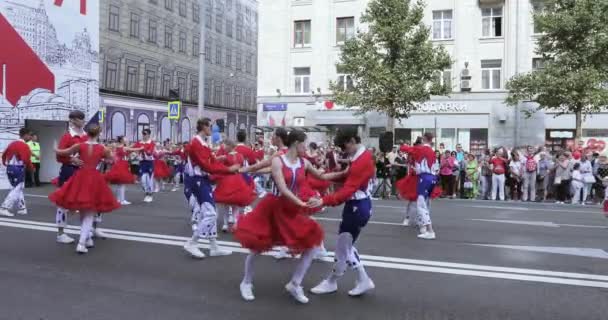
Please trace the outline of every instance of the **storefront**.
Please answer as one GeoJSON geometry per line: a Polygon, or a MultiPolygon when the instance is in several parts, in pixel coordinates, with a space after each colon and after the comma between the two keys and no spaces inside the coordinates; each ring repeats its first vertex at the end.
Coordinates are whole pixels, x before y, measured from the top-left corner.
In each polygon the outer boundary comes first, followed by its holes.
{"type": "Polygon", "coordinates": [[[550,151],[557,152],[564,150],[572,150],[582,144],[583,149],[590,152],[602,153],[608,151],[608,112],[603,112],[587,116],[583,121],[582,128],[582,137],[580,141],[575,141],[575,117],[571,114],[558,116],[550,113],[546,114],[545,127],[546,140],[545,145],[550,151]]]}

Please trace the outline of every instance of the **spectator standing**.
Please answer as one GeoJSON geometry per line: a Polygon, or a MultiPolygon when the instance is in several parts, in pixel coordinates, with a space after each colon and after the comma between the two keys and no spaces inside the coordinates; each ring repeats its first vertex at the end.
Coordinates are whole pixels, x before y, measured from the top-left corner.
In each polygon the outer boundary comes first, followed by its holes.
{"type": "Polygon", "coordinates": [[[463,149],[461,144],[457,144],[456,149],[456,159],[458,163],[458,170],[459,170],[457,178],[456,185],[459,191],[455,191],[459,194],[460,198],[464,198],[464,182],[466,174],[466,153],[463,149]]]}
{"type": "Polygon", "coordinates": [[[30,187],[34,186],[38,187],[41,185],[39,176],[40,166],[40,146],[37,135],[33,134],[30,141],[27,142],[27,146],[28,145],[32,154],[31,161],[35,169],[32,171],[28,171],[27,178],[26,187],[30,187]]]}
{"type": "Polygon", "coordinates": [[[491,168],[492,172],[492,184],[491,199],[496,201],[497,191],[500,200],[503,201],[505,200],[505,176],[507,164],[507,160],[504,156],[504,151],[501,149],[499,149],[494,157],[490,161],[491,168]]]}
{"type": "Polygon", "coordinates": [[[440,176],[443,193],[445,197],[449,196],[453,196],[454,184],[455,177],[453,173],[456,166],[456,160],[449,151],[445,151],[445,154],[441,157],[440,162],[440,176]]]}
{"type": "MultiPolygon", "coordinates": [[[[593,185],[596,181],[596,180],[593,174],[593,167],[590,160],[591,156],[589,155],[583,155],[580,164],[580,171],[582,179],[583,186],[582,190],[582,194],[581,205],[585,205],[589,194],[593,185]]],[[[574,196],[576,201],[581,194],[579,194],[575,192],[574,196]]]]}
{"type": "Polygon", "coordinates": [[[511,160],[509,164],[510,174],[511,198],[514,201],[521,200],[521,187],[523,171],[523,165],[520,159],[519,153],[517,151],[513,151],[511,156],[511,160]]]}
{"type": "Polygon", "coordinates": [[[477,160],[473,154],[469,153],[467,156],[466,168],[465,173],[466,173],[464,185],[465,193],[465,197],[468,199],[476,199],[478,191],[479,173],[479,168],[477,160]]]}
{"type": "Polygon", "coordinates": [[[538,173],[537,184],[541,186],[540,194],[542,195],[542,201],[546,201],[549,190],[550,185],[550,174],[552,167],[551,161],[547,159],[547,154],[541,151],[540,156],[538,163],[538,173]]]}
{"type": "Polygon", "coordinates": [[[538,164],[535,159],[534,148],[531,146],[527,146],[527,151],[524,157],[523,180],[522,197],[522,201],[536,201],[536,188],[538,169],[538,164]]]}
{"type": "Polygon", "coordinates": [[[556,203],[560,204],[564,204],[568,197],[570,189],[570,183],[572,176],[571,170],[572,166],[570,161],[565,154],[561,154],[558,158],[555,168],[555,175],[554,184],[556,187],[557,195],[557,199],[556,203]]]}
{"type": "Polygon", "coordinates": [[[481,182],[481,198],[484,200],[488,200],[490,197],[492,181],[492,173],[491,166],[490,162],[491,158],[490,150],[485,150],[481,158],[481,166],[480,164],[481,172],[480,180],[481,182]]]}

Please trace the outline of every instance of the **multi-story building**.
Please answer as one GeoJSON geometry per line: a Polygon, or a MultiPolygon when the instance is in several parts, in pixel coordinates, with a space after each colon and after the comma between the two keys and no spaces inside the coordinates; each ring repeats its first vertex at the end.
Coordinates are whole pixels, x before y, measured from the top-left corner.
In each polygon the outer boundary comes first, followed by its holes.
{"type": "MultiPolygon", "coordinates": [[[[574,136],[575,121],[573,115],[556,116],[552,113],[537,112],[529,119],[520,111],[535,107],[528,102],[523,102],[517,106],[507,106],[504,102],[507,95],[506,82],[514,75],[542,67],[543,61],[535,52],[535,43],[538,36],[532,18],[533,11],[541,9],[542,1],[528,0],[428,0],[423,22],[430,27],[432,43],[446,47],[454,62],[451,68],[442,72],[441,79],[450,83],[453,90],[448,97],[434,97],[408,118],[395,120],[395,140],[412,141],[426,131],[432,131],[446,148],[451,149],[460,142],[466,150],[479,151],[491,146],[535,144],[563,145],[574,136]]],[[[349,76],[336,69],[341,45],[345,40],[355,35],[357,30],[365,28],[359,20],[369,0],[291,0],[277,2],[261,2],[260,7],[260,43],[259,66],[264,72],[259,74],[258,97],[258,125],[265,126],[284,124],[290,126],[324,126],[331,129],[342,126],[357,125],[371,143],[386,129],[386,118],[377,114],[355,115],[355,111],[331,103],[330,81],[352,86],[349,76]]],[[[586,119],[583,132],[585,139],[608,139],[608,132],[605,128],[608,118],[608,113],[599,113],[586,119]]]]}
{"type": "Polygon", "coordinates": [[[157,140],[188,141],[194,133],[197,116],[198,90],[204,90],[205,101],[205,116],[217,122],[228,137],[234,138],[237,129],[246,129],[253,133],[256,122],[255,104],[257,56],[257,0],[105,0],[101,2],[100,67],[100,82],[102,102],[105,113],[106,137],[109,139],[124,135],[131,140],[139,139],[143,128],[150,128],[157,140]],[[170,90],[177,90],[183,105],[180,120],[168,120],[167,103],[170,99],[170,90]],[[200,85],[198,76],[201,23],[206,27],[204,48],[205,66],[205,82],[200,85]]]}

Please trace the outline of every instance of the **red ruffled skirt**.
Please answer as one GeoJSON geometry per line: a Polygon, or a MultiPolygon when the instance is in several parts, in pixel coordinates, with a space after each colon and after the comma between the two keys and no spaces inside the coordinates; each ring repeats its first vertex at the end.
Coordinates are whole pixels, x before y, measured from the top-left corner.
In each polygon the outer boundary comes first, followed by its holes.
{"type": "Polygon", "coordinates": [[[118,209],[120,206],[105,179],[103,175],[94,168],[82,168],[77,171],[63,186],[49,195],[49,199],[59,207],[74,211],[79,210],[80,212],[91,211],[97,213],[106,213],[118,209]]]}
{"type": "Polygon", "coordinates": [[[133,184],[135,181],[135,177],[130,171],[130,166],[128,162],[124,160],[117,161],[105,175],[105,180],[112,184],[133,184]]]}
{"type": "Polygon", "coordinates": [[[214,176],[213,179],[216,183],[216,187],[213,193],[214,200],[218,203],[243,207],[247,206],[254,202],[256,198],[255,187],[253,180],[249,177],[242,174],[229,174],[231,175],[214,176]]]}
{"type": "MultiPolygon", "coordinates": [[[[417,175],[406,175],[405,177],[395,182],[395,187],[399,193],[400,197],[405,200],[410,201],[416,201],[418,197],[417,192],[417,175]]],[[[433,189],[430,198],[435,199],[441,196],[442,192],[441,187],[437,184],[433,189]]]]}
{"type": "Polygon", "coordinates": [[[317,191],[321,194],[325,194],[331,184],[331,182],[329,181],[318,179],[315,177],[311,175],[307,175],[306,178],[308,184],[313,190],[317,191]]]}
{"type": "Polygon", "coordinates": [[[158,160],[154,160],[154,178],[161,179],[167,178],[171,176],[171,170],[165,161],[156,159],[158,160]]]}
{"type": "Polygon", "coordinates": [[[603,206],[604,213],[607,219],[608,217],[608,200],[605,200],[603,206]]]}
{"type": "Polygon", "coordinates": [[[257,253],[265,252],[271,250],[273,246],[284,246],[288,248],[292,254],[297,254],[316,247],[320,245],[324,236],[322,228],[317,222],[313,220],[299,207],[286,198],[268,194],[263,198],[251,212],[241,217],[234,233],[235,237],[243,247],[257,253]]]}

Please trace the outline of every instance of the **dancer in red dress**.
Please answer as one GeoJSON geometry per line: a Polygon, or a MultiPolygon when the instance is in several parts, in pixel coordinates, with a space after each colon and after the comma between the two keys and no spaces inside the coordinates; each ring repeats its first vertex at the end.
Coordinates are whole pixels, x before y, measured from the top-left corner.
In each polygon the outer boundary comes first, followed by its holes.
{"type": "MultiPolygon", "coordinates": [[[[212,178],[216,181],[216,187],[213,192],[214,199],[217,204],[218,211],[223,217],[223,221],[222,232],[228,231],[230,225],[236,226],[240,217],[243,207],[248,206],[256,199],[255,189],[253,179],[247,174],[243,173],[241,174],[217,175],[212,178]]],[[[236,145],[233,140],[225,140],[225,145],[226,155],[217,158],[227,167],[236,166],[240,169],[244,165],[244,160],[243,156],[234,150],[236,145]]]]}
{"type": "Polygon", "coordinates": [[[84,143],[76,144],[69,148],[65,149],[55,149],[58,156],[67,156],[78,154],[82,162],[82,166],[72,177],[57,190],[49,195],[49,199],[59,207],[76,212],[80,213],[82,223],[81,228],[80,238],[76,248],[77,253],[87,253],[89,248],[93,247],[92,232],[94,218],[97,213],[107,213],[119,208],[120,206],[113,194],[104,177],[96,168],[100,161],[106,159],[111,159],[112,155],[111,151],[98,143],[97,140],[101,130],[100,126],[92,125],[87,130],[89,140],[84,143]]]}
{"type": "Polygon", "coordinates": [[[308,299],[304,294],[301,283],[312,261],[316,249],[321,243],[323,239],[323,231],[319,224],[310,218],[306,212],[307,206],[304,199],[298,197],[300,189],[306,187],[306,173],[309,172],[322,179],[331,179],[336,175],[322,175],[306,160],[298,156],[305,151],[305,145],[306,135],[300,131],[292,131],[287,138],[288,151],[284,154],[273,158],[271,168],[275,187],[272,194],[266,195],[253,211],[242,217],[235,231],[235,238],[239,240],[242,246],[251,250],[245,261],[245,268],[244,277],[240,285],[241,296],[247,301],[254,300],[253,289],[253,263],[257,254],[271,250],[273,246],[285,246],[293,253],[301,253],[301,259],[290,281],[284,288],[300,303],[307,303],[308,299]]]}
{"type": "Polygon", "coordinates": [[[17,206],[17,213],[23,215],[27,214],[27,210],[23,193],[24,187],[25,175],[27,170],[34,172],[35,168],[31,161],[31,151],[26,142],[31,139],[31,132],[25,128],[20,128],[19,133],[20,139],[10,143],[2,154],[2,164],[7,167],[7,176],[12,188],[6,197],[0,208],[0,216],[14,216],[10,211],[13,207],[17,206]]]}
{"type": "Polygon", "coordinates": [[[132,148],[126,147],[126,142],[124,136],[118,136],[116,145],[114,147],[114,162],[110,170],[105,175],[106,180],[111,184],[116,185],[116,196],[121,205],[127,205],[131,204],[125,197],[126,184],[135,184],[135,175],[130,170],[130,166],[128,160],[128,156],[130,152],[138,152],[144,149],[142,148],[132,148]]]}
{"type": "Polygon", "coordinates": [[[143,129],[142,131],[143,139],[135,144],[133,148],[141,148],[140,155],[141,158],[139,166],[139,174],[141,178],[141,183],[145,193],[145,196],[143,201],[148,203],[153,201],[154,183],[154,163],[155,143],[151,137],[151,129],[143,129]]]}

